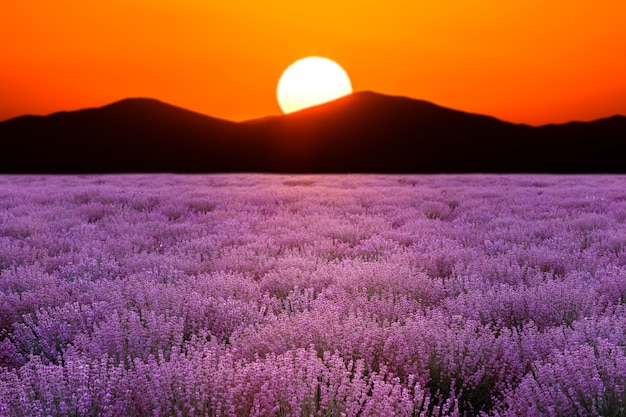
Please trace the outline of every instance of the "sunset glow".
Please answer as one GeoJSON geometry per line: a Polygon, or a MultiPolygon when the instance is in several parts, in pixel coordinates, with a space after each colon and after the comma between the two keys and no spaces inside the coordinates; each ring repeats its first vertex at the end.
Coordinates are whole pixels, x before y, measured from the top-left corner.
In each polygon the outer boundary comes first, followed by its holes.
{"type": "Polygon", "coordinates": [[[427,100],[447,107],[494,116],[509,121],[537,124],[592,119],[626,113],[626,58],[624,53],[626,1],[581,2],[524,0],[471,2],[460,0],[427,3],[401,0],[387,2],[322,0],[254,2],[207,2],[184,0],[179,2],[125,1],[90,2],[67,0],[58,2],[5,2],[0,9],[0,37],[3,41],[0,71],[0,121],[24,114],[41,114],[103,105],[128,97],[150,97],[213,116],[236,121],[280,113],[276,98],[276,81],[287,66],[301,57],[315,55],[332,57],[350,74],[354,91],[366,90],[427,100]]]}
{"type": "Polygon", "coordinates": [[[352,89],[350,80],[344,69],[333,61],[323,57],[309,57],[297,61],[286,69],[279,81],[277,89],[277,99],[283,112],[289,113],[336,99],[351,93],[352,89]]]}

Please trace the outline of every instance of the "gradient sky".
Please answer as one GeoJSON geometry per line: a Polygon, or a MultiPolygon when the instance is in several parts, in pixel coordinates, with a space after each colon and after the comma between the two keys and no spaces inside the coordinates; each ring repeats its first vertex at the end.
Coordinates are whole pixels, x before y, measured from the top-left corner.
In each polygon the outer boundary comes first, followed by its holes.
{"type": "Polygon", "coordinates": [[[282,71],[295,60],[311,55],[325,56],[338,62],[349,73],[355,90],[366,90],[427,100],[450,108],[491,115],[513,122],[539,124],[594,119],[626,112],[626,2],[622,0],[573,1],[569,0],[431,0],[344,1],[328,0],[269,1],[233,0],[180,0],[176,1],[142,0],[68,0],[46,1],[20,0],[0,3],[0,120],[24,114],[47,114],[57,111],[101,106],[126,97],[150,97],[216,117],[237,121],[281,113],[276,100],[276,86],[282,71]]]}

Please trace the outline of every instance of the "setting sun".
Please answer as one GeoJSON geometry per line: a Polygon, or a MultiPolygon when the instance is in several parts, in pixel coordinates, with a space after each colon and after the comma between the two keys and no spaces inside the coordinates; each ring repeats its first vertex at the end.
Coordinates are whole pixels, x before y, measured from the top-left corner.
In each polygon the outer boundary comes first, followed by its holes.
{"type": "Polygon", "coordinates": [[[297,61],[287,68],[282,75],[277,86],[277,97],[280,107],[284,113],[289,113],[333,100],[352,93],[352,88],[350,80],[344,69],[335,62],[329,59],[320,57],[308,57],[297,61]]]}

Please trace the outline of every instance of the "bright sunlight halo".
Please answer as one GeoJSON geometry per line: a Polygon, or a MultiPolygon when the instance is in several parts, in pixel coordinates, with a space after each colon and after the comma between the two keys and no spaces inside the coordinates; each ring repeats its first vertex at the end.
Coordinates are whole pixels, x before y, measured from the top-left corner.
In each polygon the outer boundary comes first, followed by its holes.
{"type": "Polygon", "coordinates": [[[350,80],[344,69],[334,61],[321,57],[308,57],[296,61],[283,72],[277,87],[277,97],[280,107],[284,113],[291,113],[309,107],[330,101],[352,93],[352,88],[350,80]]]}

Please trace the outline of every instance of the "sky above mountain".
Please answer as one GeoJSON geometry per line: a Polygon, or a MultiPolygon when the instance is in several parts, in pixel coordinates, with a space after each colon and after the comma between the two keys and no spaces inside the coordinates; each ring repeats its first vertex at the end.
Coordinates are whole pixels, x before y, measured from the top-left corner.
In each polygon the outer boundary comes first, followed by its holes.
{"type": "Polygon", "coordinates": [[[338,62],[349,74],[355,91],[368,90],[426,100],[465,111],[491,115],[508,121],[532,124],[558,123],[573,120],[591,120],[626,112],[626,57],[624,53],[626,2],[615,0],[589,2],[514,0],[508,2],[451,0],[428,2],[392,0],[386,2],[313,0],[291,1],[176,1],[119,0],[97,1],[62,0],[55,2],[5,2],[0,7],[0,39],[3,39],[0,70],[0,121],[24,114],[40,114],[98,106],[127,97],[152,97],[219,118],[241,120],[281,113],[276,100],[276,86],[282,72],[295,60],[312,55],[326,56],[338,62]]]}

